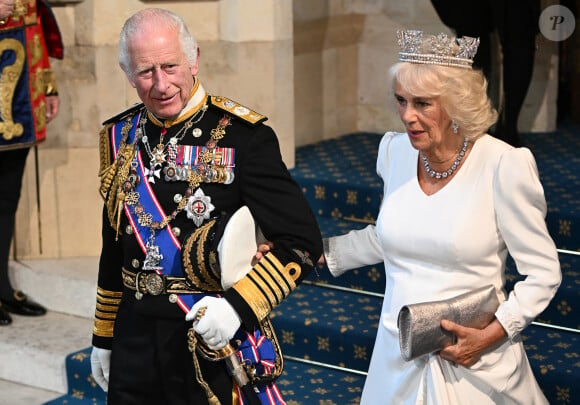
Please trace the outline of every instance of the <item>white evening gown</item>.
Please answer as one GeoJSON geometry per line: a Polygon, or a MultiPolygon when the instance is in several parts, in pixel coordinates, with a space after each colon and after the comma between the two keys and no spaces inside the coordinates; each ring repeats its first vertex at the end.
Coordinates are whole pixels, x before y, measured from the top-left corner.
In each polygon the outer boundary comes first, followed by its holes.
{"type": "Polygon", "coordinates": [[[334,276],[356,267],[384,261],[386,272],[386,290],[376,339],[361,403],[365,405],[422,404],[547,404],[546,400],[533,375],[519,333],[549,304],[562,279],[556,248],[547,231],[545,223],[546,203],[533,156],[527,148],[514,148],[488,135],[484,135],[476,141],[470,154],[454,177],[443,189],[429,196],[422,191],[417,180],[418,151],[411,147],[407,134],[386,133],[381,142],[377,162],[377,171],[384,181],[384,197],[376,225],[328,240],[327,263],[334,276]],[[495,315],[508,333],[509,339],[497,349],[487,353],[471,368],[455,366],[435,354],[423,356],[407,363],[401,357],[398,339],[397,316],[402,305],[449,298],[489,284],[494,284],[501,304],[495,315]],[[505,261],[509,249],[520,273],[526,276],[507,297],[504,287],[505,261]]]}

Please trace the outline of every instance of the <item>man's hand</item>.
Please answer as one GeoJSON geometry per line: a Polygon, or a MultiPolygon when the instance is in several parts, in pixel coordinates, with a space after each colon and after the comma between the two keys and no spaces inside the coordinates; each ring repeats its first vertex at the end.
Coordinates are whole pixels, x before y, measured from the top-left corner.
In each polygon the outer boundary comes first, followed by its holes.
{"type": "Polygon", "coordinates": [[[11,16],[14,9],[15,4],[15,0],[0,0],[0,20],[4,20],[11,16]]]}
{"type": "Polygon", "coordinates": [[[455,335],[457,340],[456,344],[448,346],[440,351],[439,354],[442,358],[451,362],[456,365],[460,365],[468,368],[474,365],[481,357],[485,353],[491,350],[504,341],[507,335],[505,331],[497,319],[483,329],[478,329],[465,327],[448,320],[441,320],[441,327],[455,335]]]}
{"type": "Polygon", "coordinates": [[[203,298],[195,304],[186,316],[186,321],[193,321],[193,327],[196,333],[201,336],[210,349],[214,350],[218,350],[226,346],[234,336],[241,324],[241,320],[237,313],[225,298],[209,297],[203,298]]]}
{"type": "Polygon", "coordinates": [[[50,96],[46,96],[45,100],[46,106],[46,122],[47,124],[51,121],[57,116],[59,109],[60,101],[58,96],[57,95],[54,95],[50,96]]]}
{"type": "Polygon", "coordinates": [[[100,387],[106,392],[108,391],[110,364],[111,350],[93,347],[91,354],[91,371],[95,380],[100,387]]]}

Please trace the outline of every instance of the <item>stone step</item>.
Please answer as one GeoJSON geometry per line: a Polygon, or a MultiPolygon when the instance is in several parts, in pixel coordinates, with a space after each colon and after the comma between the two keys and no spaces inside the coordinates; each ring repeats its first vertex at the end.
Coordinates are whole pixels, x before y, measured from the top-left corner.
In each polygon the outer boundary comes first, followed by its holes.
{"type": "Polygon", "coordinates": [[[91,341],[98,269],[98,257],[78,257],[59,259],[31,259],[19,261],[12,261],[8,264],[13,287],[20,289],[48,309],[47,315],[42,317],[28,317],[13,315],[13,324],[0,328],[0,379],[5,380],[3,384],[15,384],[3,399],[4,390],[0,390],[0,404],[15,404],[42,403],[38,402],[15,401],[21,395],[35,395],[34,390],[39,389],[39,396],[44,396],[46,392],[53,393],[52,398],[67,392],[67,379],[65,367],[65,358],[70,353],[90,346],[91,341]]]}
{"type": "Polygon", "coordinates": [[[19,261],[10,261],[9,266],[10,275],[13,286],[23,291],[33,299],[53,311],[86,318],[92,318],[94,314],[98,267],[98,257],[77,257],[73,258],[51,259],[31,259],[19,261]]]}
{"type": "Polygon", "coordinates": [[[41,389],[34,387],[20,384],[10,381],[4,380],[0,380],[0,404],[7,405],[39,405],[59,397],[61,394],[57,392],[41,389]]]}
{"type": "MultiPolygon", "coordinates": [[[[13,316],[13,323],[9,326],[0,326],[0,379],[16,383],[59,393],[67,393],[67,379],[65,365],[65,358],[70,353],[90,346],[93,322],[91,318],[65,314],[53,311],[49,311],[45,316],[35,317],[13,316]]],[[[1,405],[7,403],[0,400],[1,405]]]]}

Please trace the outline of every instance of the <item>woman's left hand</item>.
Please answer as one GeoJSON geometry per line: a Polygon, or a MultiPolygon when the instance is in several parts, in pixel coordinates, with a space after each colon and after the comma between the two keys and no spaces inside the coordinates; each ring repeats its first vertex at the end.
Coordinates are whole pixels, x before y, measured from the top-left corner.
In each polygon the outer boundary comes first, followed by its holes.
{"type": "Polygon", "coordinates": [[[456,365],[460,365],[468,368],[474,365],[481,357],[484,353],[488,351],[494,346],[501,343],[507,336],[505,331],[497,319],[484,328],[480,329],[465,327],[448,320],[442,320],[441,325],[442,328],[452,333],[456,336],[456,344],[448,346],[440,351],[439,355],[444,359],[451,362],[456,365]]]}
{"type": "Polygon", "coordinates": [[[261,243],[257,246],[257,250],[251,262],[252,266],[253,266],[259,262],[270,250],[274,248],[274,247],[273,243],[269,241],[264,241],[266,242],[261,243]]]}

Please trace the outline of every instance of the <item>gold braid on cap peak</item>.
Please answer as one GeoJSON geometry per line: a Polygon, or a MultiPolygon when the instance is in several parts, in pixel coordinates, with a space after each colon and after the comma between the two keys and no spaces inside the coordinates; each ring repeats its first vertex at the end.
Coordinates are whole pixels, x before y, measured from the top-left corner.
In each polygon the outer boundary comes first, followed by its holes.
{"type": "Polygon", "coordinates": [[[424,35],[422,30],[397,30],[398,44],[400,48],[399,55],[399,61],[421,64],[431,64],[467,68],[471,68],[480,42],[479,38],[467,37],[448,37],[447,34],[441,33],[437,35],[424,35]]]}

